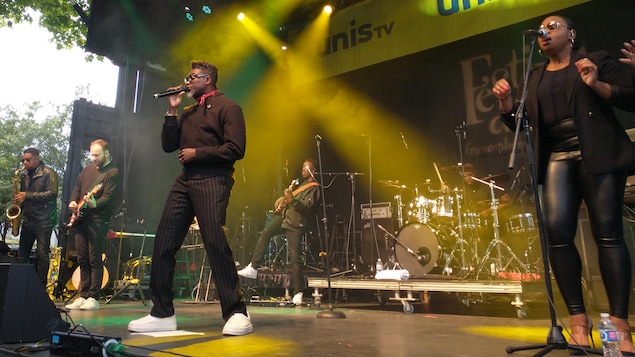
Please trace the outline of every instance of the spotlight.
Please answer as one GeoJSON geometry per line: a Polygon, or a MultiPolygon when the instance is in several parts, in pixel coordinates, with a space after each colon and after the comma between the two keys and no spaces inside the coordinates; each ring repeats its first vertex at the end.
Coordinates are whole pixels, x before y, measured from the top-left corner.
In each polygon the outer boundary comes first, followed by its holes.
{"type": "Polygon", "coordinates": [[[210,6],[206,5],[204,5],[203,7],[202,5],[202,10],[205,14],[209,14],[212,13],[212,10],[210,6]]]}
{"type": "Polygon", "coordinates": [[[191,13],[191,9],[187,6],[185,6],[184,8],[185,14],[185,18],[186,16],[187,20],[191,22],[194,19],[192,14],[191,13]]]}
{"type": "Polygon", "coordinates": [[[333,7],[330,5],[325,5],[323,8],[323,12],[326,14],[331,14],[333,11],[333,7]]]}
{"type": "Polygon", "coordinates": [[[237,18],[239,21],[243,21],[245,18],[245,14],[241,12],[241,13],[238,14],[237,18]]]}
{"type": "Polygon", "coordinates": [[[282,45],[281,49],[284,51],[288,50],[287,49],[287,46],[286,45],[282,45]]]}

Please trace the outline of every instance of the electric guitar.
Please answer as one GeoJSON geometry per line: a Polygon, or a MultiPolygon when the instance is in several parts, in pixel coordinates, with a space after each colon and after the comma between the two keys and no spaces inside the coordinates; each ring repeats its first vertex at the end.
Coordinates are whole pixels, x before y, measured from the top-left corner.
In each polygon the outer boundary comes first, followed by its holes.
{"type": "MultiPolygon", "coordinates": [[[[278,198],[274,204],[274,214],[280,213],[288,203],[286,200],[284,194],[282,197],[278,198]]],[[[292,191],[293,187],[299,184],[299,179],[295,179],[293,180],[292,180],[287,190],[292,191]]]]}
{"type": "MultiPolygon", "coordinates": [[[[85,201],[83,197],[77,204],[77,211],[72,213],[66,228],[71,228],[75,226],[78,220],[82,218],[83,214],[83,209],[87,206],[85,201]]],[[[99,191],[102,187],[102,183],[99,183],[90,190],[84,197],[86,197],[89,199],[99,191]]]]}

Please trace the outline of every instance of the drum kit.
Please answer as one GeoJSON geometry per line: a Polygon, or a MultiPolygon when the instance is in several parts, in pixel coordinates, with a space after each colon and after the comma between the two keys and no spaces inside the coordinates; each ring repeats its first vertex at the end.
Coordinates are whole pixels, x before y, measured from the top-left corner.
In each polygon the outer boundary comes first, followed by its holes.
{"type": "MultiPolygon", "coordinates": [[[[487,187],[489,199],[469,203],[465,194],[465,186],[450,188],[442,178],[438,167],[434,164],[441,183],[440,189],[433,188],[430,180],[410,188],[396,180],[378,180],[383,186],[396,189],[394,197],[398,230],[393,234],[380,227],[394,242],[391,250],[392,256],[384,261],[394,261],[395,268],[407,269],[414,278],[429,274],[447,275],[463,279],[497,278],[507,276],[511,273],[527,274],[540,273],[540,246],[535,253],[532,244],[539,234],[531,212],[512,215],[504,222],[500,222],[501,197],[505,189],[496,184],[510,179],[508,174],[489,175],[481,178],[470,177],[473,183],[487,187]]],[[[442,171],[455,171],[463,176],[464,170],[459,166],[442,167],[442,171]]]]}

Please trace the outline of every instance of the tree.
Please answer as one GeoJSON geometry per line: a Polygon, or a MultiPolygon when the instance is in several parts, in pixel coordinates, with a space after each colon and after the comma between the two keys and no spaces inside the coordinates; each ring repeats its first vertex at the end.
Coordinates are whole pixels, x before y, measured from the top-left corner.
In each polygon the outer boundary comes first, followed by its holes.
{"type": "MultiPolygon", "coordinates": [[[[5,27],[12,27],[14,23],[20,23],[25,22],[32,23],[34,19],[34,12],[41,14],[38,21],[39,25],[51,32],[53,36],[52,40],[56,45],[58,49],[69,49],[76,46],[81,48],[85,47],[87,31],[87,24],[83,22],[78,11],[75,10],[74,6],[82,12],[88,8],[88,0],[23,0],[19,1],[11,0],[9,1],[3,1],[0,7],[0,26],[5,27]]],[[[91,59],[94,57],[90,55],[86,58],[91,59]]]]}
{"type": "MultiPolygon", "coordinates": [[[[15,170],[19,168],[22,151],[28,147],[35,147],[39,150],[43,162],[52,167],[58,175],[60,191],[63,186],[63,179],[66,166],[72,116],[72,104],[54,107],[50,114],[46,115],[44,120],[37,119],[41,110],[49,108],[38,102],[33,102],[21,111],[10,105],[0,108],[0,132],[4,133],[3,139],[0,143],[0,188],[0,202],[5,209],[11,204],[13,193],[13,179],[15,170]]],[[[3,214],[1,233],[4,241],[8,227],[8,218],[3,214]]],[[[58,217],[61,212],[61,191],[58,197],[58,217]]]]}

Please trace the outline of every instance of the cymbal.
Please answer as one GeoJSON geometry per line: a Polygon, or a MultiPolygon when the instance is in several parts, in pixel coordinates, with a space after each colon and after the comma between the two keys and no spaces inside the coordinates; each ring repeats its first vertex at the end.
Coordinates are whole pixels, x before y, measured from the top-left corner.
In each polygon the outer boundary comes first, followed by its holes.
{"type": "Polygon", "coordinates": [[[474,167],[472,164],[468,163],[461,165],[457,165],[447,166],[441,167],[441,170],[448,171],[460,171],[462,168],[470,171],[474,169],[474,167]]]}
{"type": "Polygon", "coordinates": [[[406,188],[406,186],[402,184],[401,185],[399,180],[379,180],[377,181],[385,186],[389,187],[402,188],[406,188]]]}
{"type": "Polygon", "coordinates": [[[504,182],[508,180],[509,179],[509,175],[507,174],[491,174],[491,175],[481,178],[481,180],[485,181],[489,181],[504,182]]]}

